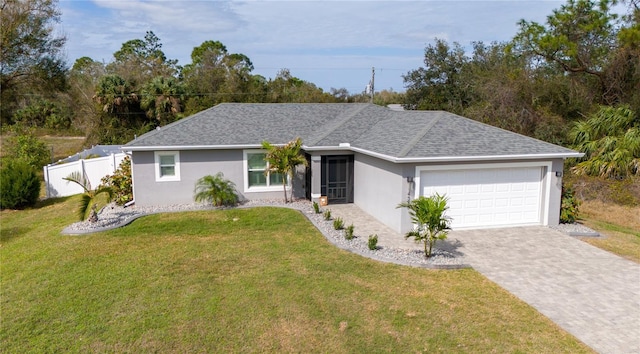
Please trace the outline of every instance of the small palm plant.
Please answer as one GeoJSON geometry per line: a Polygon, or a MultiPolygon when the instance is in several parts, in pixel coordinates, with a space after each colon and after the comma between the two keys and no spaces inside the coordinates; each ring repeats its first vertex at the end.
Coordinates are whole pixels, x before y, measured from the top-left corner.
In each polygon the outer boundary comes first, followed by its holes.
{"type": "MultiPolygon", "coordinates": [[[[269,172],[274,173],[279,173],[283,175],[283,186],[285,203],[289,203],[287,196],[287,181],[292,181],[298,165],[306,166],[308,163],[305,157],[301,152],[302,142],[301,138],[297,138],[283,146],[279,146],[273,145],[267,141],[263,141],[262,146],[267,151],[265,159],[269,164],[269,171],[265,171],[265,173],[269,172]]],[[[291,196],[291,202],[293,202],[293,190],[291,196]]]]}
{"type": "Polygon", "coordinates": [[[223,173],[219,172],[214,176],[208,175],[201,178],[196,182],[194,193],[195,193],[194,198],[196,202],[209,202],[216,206],[235,205],[238,201],[238,196],[236,192],[234,183],[224,178],[223,173]]]}
{"type": "Polygon", "coordinates": [[[75,183],[81,186],[84,190],[77,213],[81,222],[88,218],[90,222],[97,222],[98,220],[96,198],[102,194],[106,194],[108,203],[113,199],[113,190],[111,187],[102,185],[98,186],[95,190],[91,188],[91,184],[87,177],[76,170],[69,175],[63,179],[69,182],[75,183]]]}
{"type": "Polygon", "coordinates": [[[435,195],[428,197],[422,196],[409,202],[399,204],[398,207],[409,208],[409,213],[414,224],[414,229],[405,234],[405,238],[414,237],[416,242],[424,242],[425,257],[430,259],[433,247],[437,240],[446,238],[449,230],[451,219],[444,214],[448,209],[447,202],[447,198],[436,193],[435,195]]]}

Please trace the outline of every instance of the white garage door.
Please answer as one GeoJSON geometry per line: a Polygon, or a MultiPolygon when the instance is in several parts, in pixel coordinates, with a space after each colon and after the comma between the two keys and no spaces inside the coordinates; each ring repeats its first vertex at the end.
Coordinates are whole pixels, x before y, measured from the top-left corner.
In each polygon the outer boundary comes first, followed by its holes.
{"type": "Polygon", "coordinates": [[[540,223],[541,201],[542,171],[541,167],[475,169],[463,170],[437,170],[421,172],[420,181],[421,195],[429,196],[435,193],[444,194],[449,198],[449,209],[447,214],[452,218],[452,228],[468,228],[502,226],[514,226],[540,223]]]}

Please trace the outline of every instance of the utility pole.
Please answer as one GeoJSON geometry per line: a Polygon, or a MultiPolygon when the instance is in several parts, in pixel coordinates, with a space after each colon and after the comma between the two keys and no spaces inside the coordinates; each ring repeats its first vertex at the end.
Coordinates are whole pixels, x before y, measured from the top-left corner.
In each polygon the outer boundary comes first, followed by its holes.
{"type": "Polygon", "coordinates": [[[374,89],[375,71],[375,67],[372,67],[372,75],[370,83],[370,95],[371,93],[370,99],[370,103],[373,103],[374,97],[375,87],[374,89]]]}

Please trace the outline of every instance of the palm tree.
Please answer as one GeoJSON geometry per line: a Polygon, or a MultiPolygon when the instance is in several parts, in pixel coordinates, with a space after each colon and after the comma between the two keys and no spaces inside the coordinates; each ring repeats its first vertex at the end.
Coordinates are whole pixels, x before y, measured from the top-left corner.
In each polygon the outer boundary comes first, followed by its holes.
{"type": "Polygon", "coordinates": [[[211,203],[216,206],[231,205],[235,205],[238,201],[238,197],[235,190],[235,183],[225,179],[223,173],[219,172],[214,176],[208,175],[201,178],[196,182],[196,186],[194,192],[195,194],[194,199],[198,202],[206,201],[211,203]]]}
{"type": "MultiPolygon", "coordinates": [[[[265,159],[268,163],[268,170],[264,173],[279,173],[287,178],[283,178],[283,186],[285,202],[286,204],[288,202],[286,189],[287,185],[287,181],[293,181],[294,173],[298,165],[307,165],[307,160],[301,153],[302,140],[297,138],[283,146],[275,146],[266,141],[265,140],[262,144],[263,149],[267,150],[265,159]]],[[[293,202],[293,191],[291,194],[291,202],[293,202]]]]}
{"type": "Polygon", "coordinates": [[[149,118],[155,118],[159,124],[166,124],[175,121],[179,113],[182,112],[182,101],[184,100],[185,90],[181,83],[176,79],[172,77],[166,78],[167,77],[158,76],[144,86],[141,92],[141,108],[143,108],[149,118]]]}
{"type": "Polygon", "coordinates": [[[430,259],[433,247],[438,239],[446,239],[449,230],[451,219],[444,214],[448,210],[447,201],[447,197],[436,194],[430,197],[426,197],[422,196],[409,202],[399,204],[398,208],[403,207],[409,209],[409,213],[414,224],[414,229],[406,233],[405,238],[414,237],[416,242],[424,242],[425,257],[430,259]]]}
{"type": "Polygon", "coordinates": [[[569,135],[574,147],[585,154],[581,162],[571,169],[578,175],[592,175],[604,177],[624,177],[637,174],[640,169],[640,118],[635,115],[634,111],[627,106],[612,107],[603,105],[598,112],[585,121],[576,122],[569,135]]]}
{"type": "Polygon", "coordinates": [[[94,98],[97,102],[103,105],[103,111],[107,113],[113,114],[128,113],[132,105],[138,102],[138,98],[127,81],[118,75],[105,75],[99,80],[94,98]]]}
{"type": "Polygon", "coordinates": [[[101,185],[97,189],[93,190],[91,187],[90,181],[84,175],[77,171],[74,171],[68,176],[62,179],[79,185],[83,188],[84,192],[82,196],[78,210],[78,216],[81,221],[85,220],[87,216],[87,211],[90,210],[89,221],[94,222],[98,221],[98,217],[97,213],[95,200],[98,195],[103,194],[107,194],[107,202],[111,202],[113,195],[113,191],[110,187],[101,185]]]}

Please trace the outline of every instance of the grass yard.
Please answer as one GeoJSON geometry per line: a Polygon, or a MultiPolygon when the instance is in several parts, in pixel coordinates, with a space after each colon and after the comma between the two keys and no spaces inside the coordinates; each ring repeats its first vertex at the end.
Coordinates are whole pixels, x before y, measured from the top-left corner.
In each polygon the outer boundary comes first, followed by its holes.
{"type": "Polygon", "coordinates": [[[600,238],[584,237],[583,240],[593,245],[631,260],[640,263],[640,206],[622,206],[611,203],[605,203],[598,201],[584,201],[580,208],[581,216],[583,219],[584,224],[601,233],[606,236],[600,238]]]}
{"type": "Polygon", "coordinates": [[[48,146],[52,148],[54,162],[68,157],[82,151],[85,141],[85,137],[74,137],[54,136],[46,135],[39,138],[48,146]]]}
{"type": "Polygon", "coordinates": [[[154,215],[139,219],[126,228],[85,236],[61,236],[60,229],[75,221],[76,196],[47,202],[32,211],[1,211],[1,306],[2,316],[0,353],[79,352],[337,352],[372,353],[376,352],[547,353],[583,353],[591,350],[533,309],[473,270],[429,270],[381,263],[340,250],[330,244],[299,212],[276,208],[261,208],[154,215]]]}

